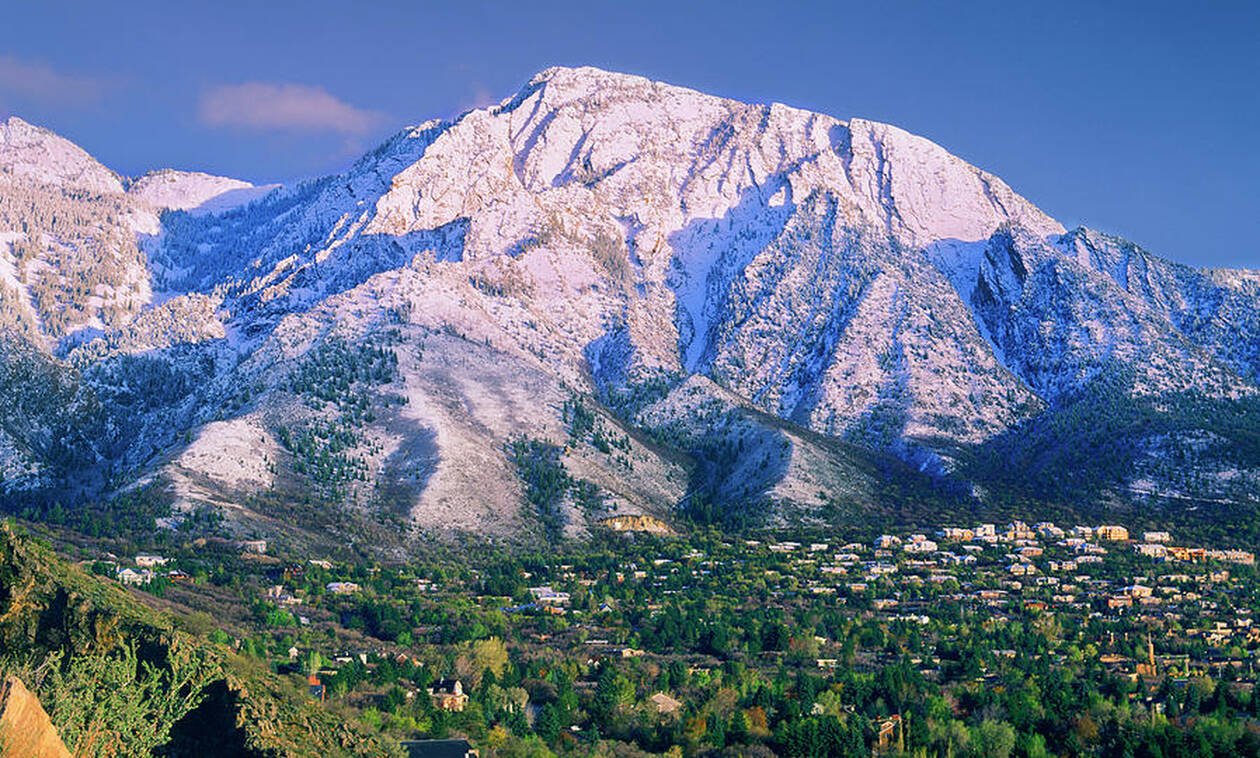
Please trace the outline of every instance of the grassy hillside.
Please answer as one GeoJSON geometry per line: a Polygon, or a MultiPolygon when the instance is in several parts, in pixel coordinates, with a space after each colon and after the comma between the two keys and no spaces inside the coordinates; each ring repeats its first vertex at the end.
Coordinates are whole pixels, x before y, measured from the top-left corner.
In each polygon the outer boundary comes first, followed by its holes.
{"type": "Polygon", "coordinates": [[[384,756],[400,754],[396,745],[387,745],[359,730],[355,723],[329,713],[293,685],[224,647],[177,629],[173,618],[140,605],[118,584],[93,576],[55,556],[52,551],[7,523],[0,530],[0,674],[17,674],[37,694],[67,746],[80,758],[112,756],[187,756],[212,754],[247,758],[384,756]]]}

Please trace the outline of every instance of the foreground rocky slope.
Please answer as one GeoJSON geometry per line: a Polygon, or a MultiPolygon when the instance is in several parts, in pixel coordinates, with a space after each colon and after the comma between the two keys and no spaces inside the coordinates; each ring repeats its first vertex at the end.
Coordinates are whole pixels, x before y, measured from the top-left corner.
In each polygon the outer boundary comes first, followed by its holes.
{"type": "Polygon", "coordinates": [[[0,746],[0,755],[153,756],[231,755],[246,758],[387,756],[402,755],[398,747],[369,734],[353,722],[325,710],[283,678],[259,667],[225,647],[175,628],[171,617],[141,605],[118,583],[85,573],[7,523],[0,524],[0,673],[6,680],[0,726],[20,730],[0,746]],[[37,750],[41,752],[3,753],[7,749],[37,750]]]}
{"type": "Polygon", "coordinates": [[[10,195],[0,308],[5,320],[9,397],[0,408],[0,446],[8,490],[99,493],[156,480],[186,509],[209,503],[264,531],[268,516],[245,493],[289,501],[310,496],[426,527],[516,534],[543,528],[574,535],[612,515],[670,516],[678,507],[725,520],[814,519],[831,509],[1017,491],[1033,499],[1089,503],[1146,497],[1251,502],[1260,490],[1255,397],[1260,361],[1260,274],[1197,270],[1164,261],[1123,240],[1086,229],[1068,231],[997,178],[896,127],[770,105],[743,104],[635,77],[588,69],[549,69],[497,106],[404,130],[342,174],[268,192],[216,177],[165,172],[124,185],[79,148],[11,119],[0,156],[10,195]]]}
{"type": "Polygon", "coordinates": [[[9,676],[0,686],[0,755],[4,758],[71,758],[69,753],[39,701],[16,676],[9,676]]]}

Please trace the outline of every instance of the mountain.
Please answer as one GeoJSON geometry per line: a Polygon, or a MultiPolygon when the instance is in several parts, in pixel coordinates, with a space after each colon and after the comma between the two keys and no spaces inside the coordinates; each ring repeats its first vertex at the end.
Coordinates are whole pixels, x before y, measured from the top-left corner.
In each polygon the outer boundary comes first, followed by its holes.
{"type": "Polygon", "coordinates": [[[303,539],[345,534],[370,522],[504,534],[577,534],[612,515],[690,516],[734,523],[811,522],[858,510],[923,514],[1016,501],[1077,508],[1170,503],[1253,505],[1259,492],[1260,272],[1199,270],[1160,259],[1123,239],[1086,229],[1067,230],[1000,180],[927,140],[887,125],[729,99],[599,69],[552,68],[498,105],[403,130],[342,173],[291,186],[258,188],[204,175],[162,171],[124,186],[78,148],[12,119],[4,142],[0,311],[6,333],[8,399],[0,407],[0,450],[8,492],[76,500],[142,487],[165,491],[181,514],[209,505],[245,532],[305,528],[303,539]]]}
{"type": "Polygon", "coordinates": [[[48,130],[30,124],[15,116],[0,124],[0,161],[7,173],[66,189],[101,195],[120,194],[124,191],[119,177],[101,164],[80,147],[48,130]]]}

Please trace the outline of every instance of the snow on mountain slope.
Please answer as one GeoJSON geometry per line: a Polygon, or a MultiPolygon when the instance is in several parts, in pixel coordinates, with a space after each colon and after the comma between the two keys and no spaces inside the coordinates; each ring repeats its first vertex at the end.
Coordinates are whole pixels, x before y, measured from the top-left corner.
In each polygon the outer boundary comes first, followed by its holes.
{"type": "Polygon", "coordinates": [[[1260,332],[1260,311],[1256,306],[1260,293],[1260,272],[1241,270],[1217,270],[1203,271],[1161,259],[1122,238],[1083,228],[1072,231],[1060,240],[1059,247],[1083,265],[1105,274],[1132,295],[1142,300],[1195,344],[1253,383],[1260,379],[1260,341],[1247,338],[1260,332]]]}
{"type": "MultiPolygon", "coordinates": [[[[80,335],[62,348],[101,387],[133,370],[160,380],[160,369],[126,362],[142,352],[187,380],[161,409],[136,421],[136,437],[122,458],[133,468],[163,466],[188,482],[199,462],[232,460],[240,440],[213,432],[243,417],[279,439],[290,471],[272,478],[270,487],[318,486],[360,506],[405,510],[416,523],[484,530],[518,524],[520,485],[504,445],[521,435],[555,444],[559,463],[604,494],[617,512],[658,514],[698,491],[725,501],[820,509],[830,488],[870,504],[880,476],[855,451],[885,451],[946,477],[957,457],[1061,412],[1098,381],[1123,369],[1133,399],[1197,393],[1215,402],[1252,397],[1260,370],[1260,276],[1246,272],[1205,272],[1166,262],[1118,238],[1083,229],[1068,231],[999,179],[900,129],[859,119],[846,121],[777,104],[746,104],[632,76],[589,68],[544,70],[499,105],[403,130],[342,173],[274,190],[200,174],[158,171],[131,184],[116,214],[139,232],[148,285],[161,296],[59,332],[80,335]],[[630,444],[634,468],[592,442],[566,442],[562,409],[575,398],[597,397],[617,411],[602,422],[657,441],[630,444]],[[335,405],[297,390],[294,377],[332,365],[354,376],[335,405]],[[397,375],[355,373],[353,357],[382,350],[398,359],[397,375]],[[195,454],[178,457],[171,441],[191,426],[201,430],[195,454]],[[747,460],[727,460],[740,444],[758,452],[747,460]],[[490,493],[482,502],[468,494],[480,481],[490,493]],[[335,449],[318,464],[302,456],[335,449]]],[[[85,176],[92,164],[48,134],[11,163],[49,180],[85,176]]],[[[45,256],[33,267],[4,269],[25,288],[46,280],[41,269],[70,270],[66,256],[45,256]]],[[[1167,434],[1191,439],[1196,432],[1183,424],[1167,434]]],[[[575,520],[574,500],[558,505],[575,520]]]]}
{"type": "Polygon", "coordinates": [[[13,298],[15,307],[4,306],[10,314],[28,312],[34,316],[23,325],[42,346],[50,347],[66,337],[125,325],[150,300],[149,277],[137,243],[134,222],[141,215],[122,193],[91,194],[76,186],[51,184],[9,171],[0,171],[0,233],[7,243],[0,248],[7,285],[5,298],[13,298]]]}
{"type": "MultiPolygon", "coordinates": [[[[821,192],[833,197],[840,223],[849,228],[884,230],[907,247],[942,239],[980,240],[1006,221],[1016,221],[1039,233],[1059,233],[1063,229],[996,179],[968,165],[929,142],[893,128],[862,121],[846,122],[780,105],[748,105],[634,77],[588,69],[551,69],[534,78],[517,96],[496,108],[470,113],[439,136],[419,161],[396,176],[365,232],[403,235],[469,218],[464,254],[471,258],[521,251],[545,233],[554,244],[557,232],[587,248],[603,233],[631,245],[632,267],[646,311],[658,314],[671,298],[678,309],[681,355],[642,355],[648,365],[698,367],[724,277],[737,274],[797,210],[796,204],[821,192]]],[[[646,313],[643,322],[661,326],[646,313]]]]}
{"type": "Polygon", "coordinates": [[[14,115],[0,125],[0,167],[15,174],[44,183],[101,194],[123,193],[123,188],[116,175],[93,158],[80,147],[48,130],[29,124],[14,115]]]}
{"type": "MultiPolygon", "coordinates": [[[[463,264],[449,275],[487,283],[506,265],[532,289],[530,334],[509,328],[516,341],[560,347],[556,368],[571,376],[583,369],[592,346],[615,332],[626,345],[629,370],[712,370],[731,308],[761,307],[762,303],[735,304],[760,258],[791,261],[801,239],[784,237],[786,228],[826,228],[895,242],[899,250],[939,240],[983,240],[1002,223],[1017,223],[1042,234],[1062,233],[1062,228],[999,181],[920,138],[868,121],[845,122],[779,105],[748,105],[642,79],[588,69],[551,69],[534,78],[516,97],[448,124],[430,124],[396,138],[343,175],[276,196],[250,210],[272,215],[238,230],[219,222],[169,230],[166,251],[175,267],[235,258],[239,268],[213,272],[200,287],[231,274],[245,299],[267,302],[269,312],[302,306],[428,250],[438,259],[463,264]]],[[[783,355],[761,380],[796,385],[748,388],[768,409],[808,420],[813,412],[800,403],[822,403],[815,382],[835,356],[815,357],[812,370],[783,355]],[[777,403],[786,394],[791,408],[777,403]]],[[[869,413],[879,392],[873,384],[862,391],[871,402],[844,404],[844,412],[869,413]]],[[[517,298],[473,295],[480,311],[517,298]]],[[[828,250],[823,257],[847,271],[844,255],[828,250]]],[[[814,336],[836,344],[837,332],[824,326],[814,336]]],[[[817,302],[820,315],[832,313],[829,301],[817,302]]],[[[814,339],[794,342],[815,352],[814,339]]]]}
{"type": "Polygon", "coordinates": [[[916,457],[907,440],[978,442],[1009,426],[1090,378],[1104,360],[1144,361],[1160,386],[1185,387],[1188,376],[1213,376],[1220,387],[1238,381],[1213,356],[1187,349],[1179,328],[1115,289],[1129,286],[1111,272],[1111,284],[1088,273],[1105,264],[1072,262],[1063,228],[996,178],[967,164],[927,140],[873,122],[840,120],[779,105],[749,105],[635,77],[589,69],[549,69],[504,103],[402,133],[342,175],[271,197],[236,229],[213,225],[218,238],[206,243],[203,223],[184,235],[169,231],[172,258],[191,236],[198,259],[250,261],[248,266],[216,271],[205,283],[233,277],[237,321],[266,324],[338,292],[353,292],[375,272],[410,265],[422,254],[425,287],[405,296],[410,319],[436,329],[446,324],[535,356],[571,382],[591,371],[598,387],[621,386],[661,372],[708,374],[765,410],[817,430],[916,457]],[[1010,274],[990,253],[1012,228],[1046,259],[1047,290],[1028,296],[1015,287],[1007,298],[1025,310],[1013,331],[975,294],[1010,274]],[[1045,308],[1072,299],[1081,285],[1097,289],[1048,335],[1045,308]],[[1074,272],[1063,293],[1052,288],[1060,266],[1074,272]],[[1096,319],[1089,309],[1098,298],[1116,304],[1096,319]]]}
{"type": "Polygon", "coordinates": [[[197,172],[178,171],[169,169],[148,173],[133,182],[127,189],[127,193],[143,205],[158,210],[182,210],[194,213],[220,213],[260,198],[280,186],[275,184],[256,187],[249,182],[197,172]]]}

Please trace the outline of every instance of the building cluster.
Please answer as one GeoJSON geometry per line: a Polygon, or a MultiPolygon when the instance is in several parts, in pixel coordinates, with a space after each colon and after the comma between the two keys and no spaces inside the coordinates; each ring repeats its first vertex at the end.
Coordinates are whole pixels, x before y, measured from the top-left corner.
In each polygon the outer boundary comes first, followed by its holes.
{"type": "MultiPolygon", "coordinates": [[[[1260,644],[1260,628],[1246,604],[1235,601],[1241,590],[1228,565],[1255,566],[1255,553],[1237,549],[1177,546],[1168,532],[1146,531],[1137,538],[1121,525],[1061,527],[1049,522],[1031,524],[1016,520],[1004,526],[989,523],[939,529],[934,535],[885,533],[868,542],[806,550],[796,543],[778,543],[765,548],[790,558],[789,568],[807,593],[837,597],[837,602],[858,603],[892,620],[929,624],[934,604],[946,600],[995,620],[1027,619],[1030,614],[1059,614],[1106,621],[1130,620],[1161,629],[1178,629],[1185,641],[1199,640],[1217,651],[1212,656],[1185,664],[1203,670],[1222,665],[1252,669],[1252,658],[1221,653],[1228,647],[1253,649],[1260,644]],[[924,587],[937,587],[926,601],[924,587]]],[[[745,546],[759,548],[762,543],[750,540],[745,546]]],[[[821,667],[833,659],[821,659],[821,667]]]]}
{"type": "MultiPolygon", "coordinates": [[[[674,595],[697,592],[722,594],[755,591],[767,607],[808,603],[847,609],[880,623],[923,626],[930,634],[943,635],[958,616],[1028,624],[1043,616],[1069,617],[1130,633],[1132,629],[1154,629],[1163,652],[1135,655],[1132,647],[1099,645],[1098,661],[1136,676],[1177,671],[1183,676],[1230,667],[1238,677],[1251,676],[1255,651],[1260,648],[1260,629],[1246,600],[1254,594],[1255,554],[1221,546],[1187,546],[1163,530],[1134,533],[1118,524],[1064,526],[1015,520],[1003,525],[991,523],[869,535],[859,540],[718,540],[700,549],[683,541],[644,548],[613,569],[585,569],[568,564],[549,567],[544,577],[524,572],[513,598],[478,594],[473,600],[483,609],[543,619],[529,640],[586,652],[589,661],[647,656],[625,623],[628,597],[647,598],[640,621],[661,611],[674,595]],[[567,617],[551,630],[552,616],[567,617]]],[[[312,623],[299,609],[316,620],[363,603],[408,597],[423,604],[476,593],[477,570],[460,582],[422,578],[404,571],[383,582],[377,568],[364,572],[315,559],[293,564],[274,563],[257,586],[258,598],[282,618],[287,609],[302,627],[312,623]]],[[[137,555],[127,567],[116,567],[119,581],[144,585],[159,575],[188,578],[164,556],[137,555]]],[[[458,680],[439,679],[425,693],[436,708],[459,711],[468,698],[458,680]]],[[[323,684],[343,660],[338,656],[325,656],[323,670],[308,674],[311,697],[323,698],[323,684]]],[[[838,667],[842,652],[829,640],[816,639],[818,667],[838,667]]],[[[408,640],[441,639],[442,627],[407,625],[408,640]]],[[[343,658],[371,666],[366,652],[343,658]]],[[[935,663],[927,657],[921,662],[927,674],[935,663]]],[[[1015,652],[994,650],[995,660],[1015,652]]],[[[396,654],[382,647],[374,657],[396,654]]]]}
{"type": "MultiPolygon", "coordinates": [[[[1004,525],[988,523],[939,529],[933,533],[886,533],[869,540],[840,543],[748,540],[728,544],[722,554],[656,558],[647,566],[627,565],[617,581],[645,583],[662,597],[691,588],[707,574],[721,574],[754,560],[759,550],[772,559],[776,570],[764,574],[781,603],[812,594],[895,623],[931,624],[945,602],[971,614],[998,621],[1029,621],[1036,615],[1074,617],[1087,620],[1177,631],[1164,643],[1197,644],[1207,650],[1199,659],[1184,655],[1180,670],[1205,672],[1225,666],[1248,672],[1254,667],[1253,654],[1236,655],[1236,650],[1254,651],[1260,644],[1260,625],[1242,599],[1246,591],[1230,566],[1255,566],[1254,554],[1245,550],[1175,545],[1169,532],[1151,531],[1135,534],[1120,524],[1060,526],[1050,522],[1030,523],[1016,520],[1004,525]]],[[[1129,656],[1113,656],[1112,666],[1127,666],[1130,674],[1148,663],[1129,656]]],[[[820,667],[836,666],[837,658],[819,656],[820,667]]]]}
{"type": "Polygon", "coordinates": [[[160,578],[174,582],[184,582],[191,581],[191,576],[181,570],[174,568],[166,568],[171,559],[159,555],[141,554],[135,556],[132,561],[134,567],[121,565],[117,560],[111,560],[103,563],[113,569],[115,577],[123,584],[142,587],[148,586],[160,578]]]}

